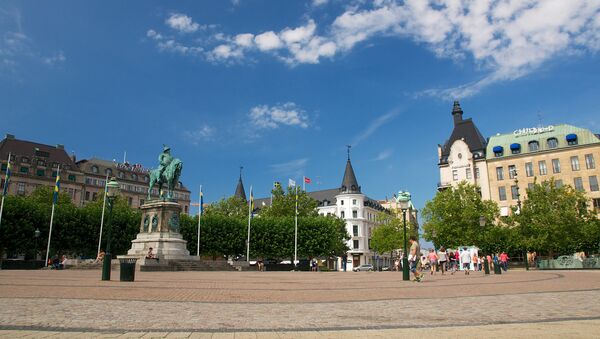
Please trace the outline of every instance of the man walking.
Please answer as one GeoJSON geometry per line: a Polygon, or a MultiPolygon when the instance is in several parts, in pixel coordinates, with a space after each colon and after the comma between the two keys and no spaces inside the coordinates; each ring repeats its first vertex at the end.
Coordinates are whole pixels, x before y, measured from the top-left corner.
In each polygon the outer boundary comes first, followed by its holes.
{"type": "Polygon", "coordinates": [[[422,278],[422,274],[417,271],[417,266],[419,262],[421,254],[420,247],[418,242],[415,236],[410,236],[409,241],[411,245],[408,260],[409,258],[410,271],[414,273],[415,281],[421,282],[422,278]]]}
{"type": "Polygon", "coordinates": [[[460,258],[462,262],[464,271],[465,271],[465,275],[469,275],[470,273],[471,255],[467,248],[465,248],[467,247],[463,248],[463,252],[461,253],[460,258]]]}

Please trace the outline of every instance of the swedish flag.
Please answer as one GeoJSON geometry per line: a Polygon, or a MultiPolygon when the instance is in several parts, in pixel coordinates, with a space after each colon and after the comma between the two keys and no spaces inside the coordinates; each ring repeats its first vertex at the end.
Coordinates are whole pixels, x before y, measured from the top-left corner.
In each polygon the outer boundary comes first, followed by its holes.
{"type": "Polygon", "coordinates": [[[6,172],[5,179],[4,183],[3,196],[6,196],[8,192],[8,188],[10,180],[11,172],[11,167],[10,160],[8,161],[6,172]]]}
{"type": "Polygon", "coordinates": [[[60,189],[60,166],[57,170],[56,180],[54,190],[53,199],[53,203],[56,204],[57,202],[60,189]]]}
{"type": "Polygon", "coordinates": [[[199,209],[200,211],[200,215],[203,215],[203,192],[201,187],[200,189],[200,205],[199,209]]]}

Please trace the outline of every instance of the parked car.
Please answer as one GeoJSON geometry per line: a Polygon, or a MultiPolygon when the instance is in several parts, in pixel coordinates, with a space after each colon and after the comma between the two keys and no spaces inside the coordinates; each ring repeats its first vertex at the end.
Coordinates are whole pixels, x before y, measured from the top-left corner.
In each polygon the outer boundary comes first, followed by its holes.
{"type": "Polygon", "coordinates": [[[354,273],[355,272],[362,271],[373,271],[374,269],[373,265],[371,264],[363,264],[358,267],[353,268],[354,273]]]}

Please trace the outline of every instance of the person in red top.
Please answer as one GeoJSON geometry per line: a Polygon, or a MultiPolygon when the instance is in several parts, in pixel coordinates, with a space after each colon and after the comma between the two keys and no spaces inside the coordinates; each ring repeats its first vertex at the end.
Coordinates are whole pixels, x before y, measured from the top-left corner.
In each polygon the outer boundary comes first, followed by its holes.
{"type": "Polygon", "coordinates": [[[504,271],[507,271],[507,267],[509,258],[506,252],[502,252],[500,255],[500,262],[501,266],[504,271]]]}

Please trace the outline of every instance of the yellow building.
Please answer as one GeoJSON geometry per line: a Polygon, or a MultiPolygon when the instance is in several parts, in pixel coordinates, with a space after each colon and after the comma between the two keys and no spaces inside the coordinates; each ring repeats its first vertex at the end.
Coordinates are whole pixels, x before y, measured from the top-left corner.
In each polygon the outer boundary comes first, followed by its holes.
{"type": "Polygon", "coordinates": [[[532,185],[535,181],[540,182],[554,178],[556,185],[569,185],[580,191],[584,191],[591,199],[591,207],[600,214],[600,192],[598,180],[600,176],[600,170],[595,163],[600,157],[600,136],[586,129],[564,124],[551,126],[519,129],[507,134],[500,134],[490,137],[487,144],[486,155],[487,171],[489,179],[490,199],[497,202],[502,216],[510,215],[510,206],[517,206],[518,198],[522,201],[526,198],[526,189],[532,185]],[[518,178],[518,186],[514,180],[518,178]]]}

